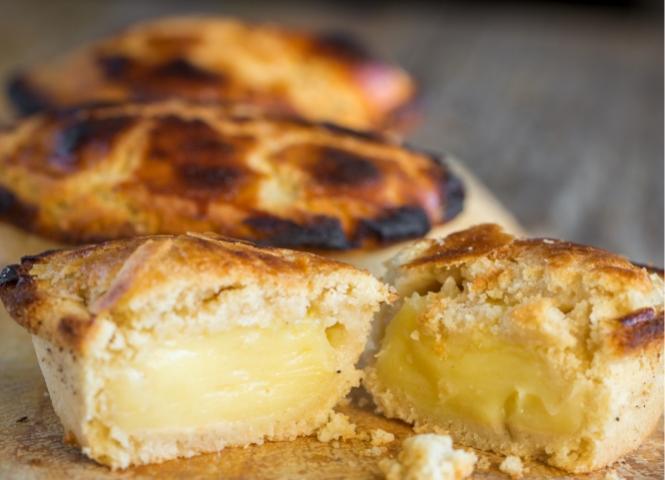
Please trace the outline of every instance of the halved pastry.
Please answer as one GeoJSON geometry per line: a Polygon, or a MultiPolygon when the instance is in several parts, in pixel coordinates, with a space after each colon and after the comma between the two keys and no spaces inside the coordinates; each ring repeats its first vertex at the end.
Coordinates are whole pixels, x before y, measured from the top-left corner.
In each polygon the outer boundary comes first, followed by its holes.
{"type": "Polygon", "coordinates": [[[190,234],[134,238],[24,258],[20,264],[5,268],[0,277],[0,297],[13,318],[33,335],[34,346],[55,410],[65,429],[66,439],[79,445],[88,457],[117,469],[225,448],[309,434],[326,421],[335,403],[359,382],[360,373],[354,366],[364,346],[374,311],[391,296],[390,289],[366,272],[310,254],[255,246],[210,235],[190,234]]]}
{"type": "Polygon", "coordinates": [[[398,67],[379,60],[352,38],[341,33],[316,34],[264,24],[252,24],[222,17],[190,16],[158,19],[137,24],[52,61],[41,64],[15,76],[8,86],[9,99],[19,111],[26,114],[87,103],[139,101],[151,101],[168,98],[178,98],[201,102],[250,103],[273,112],[295,114],[315,121],[329,121],[356,128],[386,128],[405,123],[412,114],[416,88],[410,76],[398,67]]]}
{"type": "MultiPolygon", "coordinates": [[[[469,223],[498,218],[512,219],[478,189],[470,192],[471,203],[467,204],[462,183],[441,158],[405,147],[390,137],[345,129],[334,125],[310,123],[293,118],[266,116],[244,107],[201,106],[177,100],[152,104],[130,104],[113,107],[93,107],[28,118],[0,133],[0,219],[63,245],[150,234],[169,234],[210,231],[267,245],[317,251],[377,271],[388,254],[386,248],[409,239],[418,238],[440,227],[461,228],[469,223]]],[[[0,227],[4,239],[0,260],[16,262],[13,245],[24,255],[35,251],[20,251],[31,243],[0,227]]]]}
{"type": "Polygon", "coordinates": [[[445,239],[420,241],[393,258],[387,278],[397,289],[402,301],[392,313],[375,361],[368,370],[365,384],[382,413],[415,424],[420,430],[442,430],[464,444],[501,453],[532,457],[573,472],[584,472],[605,466],[639,445],[657,423],[663,410],[662,340],[663,336],[663,273],[651,272],[604,250],[551,239],[518,239],[502,231],[498,226],[486,224],[450,235],[445,239]]]}

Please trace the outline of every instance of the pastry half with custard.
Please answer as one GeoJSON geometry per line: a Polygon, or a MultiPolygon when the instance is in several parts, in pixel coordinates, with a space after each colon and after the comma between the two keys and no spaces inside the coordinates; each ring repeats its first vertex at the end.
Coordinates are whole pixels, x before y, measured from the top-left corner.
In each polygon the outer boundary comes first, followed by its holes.
{"type": "Polygon", "coordinates": [[[393,258],[387,278],[396,288],[401,299],[391,311],[379,351],[367,373],[365,384],[383,414],[415,424],[419,430],[445,431],[462,444],[506,454],[533,458],[572,472],[584,472],[603,467],[639,445],[659,421],[663,410],[663,273],[632,264],[624,258],[599,249],[551,239],[520,239],[508,234],[496,225],[484,224],[451,235],[443,239],[420,241],[393,258]]]}
{"type": "Polygon", "coordinates": [[[9,100],[19,112],[26,114],[75,106],[87,103],[121,103],[129,101],[151,101],[176,98],[199,102],[250,103],[266,111],[283,114],[293,114],[315,121],[327,121],[355,128],[376,129],[403,127],[414,119],[416,88],[414,80],[401,68],[379,59],[353,37],[339,32],[313,33],[266,24],[242,22],[234,19],[207,15],[164,18],[139,23],[15,75],[8,85],[9,100]]]}
{"type": "Polygon", "coordinates": [[[311,433],[327,420],[332,408],[359,380],[361,372],[354,367],[366,340],[374,312],[392,296],[389,288],[364,271],[307,253],[256,247],[247,243],[209,235],[191,234],[136,238],[41,254],[4,269],[0,278],[0,297],[13,318],[32,334],[35,350],[54,408],[65,429],[66,439],[78,445],[88,457],[116,469],[271,440],[284,440],[311,433]]]}

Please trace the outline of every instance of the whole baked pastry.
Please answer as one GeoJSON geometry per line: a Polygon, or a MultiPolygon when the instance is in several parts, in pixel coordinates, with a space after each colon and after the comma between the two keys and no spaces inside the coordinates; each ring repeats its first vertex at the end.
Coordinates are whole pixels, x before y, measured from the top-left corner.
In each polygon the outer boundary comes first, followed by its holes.
{"type": "Polygon", "coordinates": [[[157,19],[132,26],[112,36],[97,41],[53,61],[41,64],[16,75],[8,86],[9,98],[19,112],[27,113],[93,102],[116,102],[154,100],[174,97],[205,102],[237,102],[252,103],[270,111],[292,114],[319,121],[330,121],[357,128],[383,128],[395,126],[406,118],[415,97],[415,83],[403,70],[378,60],[356,41],[342,34],[313,34],[261,24],[249,24],[231,19],[207,16],[157,19]]]}
{"type": "Polygon", "coordinates": [[[387,312],[388,322],[378,355],[367,371],[365,383],[382,413],[413,423],[421,430],[445,431],[462,444],[510,455],[531,457],[572,472],[584,472],[606,466],[638,446],[660,420],[663,409],[663,272],[651,271],[607,251],[553,239],[520,239],[506,233],[496,225],[484,224],[439,239],[419,241],[393,258],[386,279],[395,286],[401,299],[398,307],[387,312]]]}
{"type": "MultiPolygon", "coordinates": [[[[148,234],[210,231],[267,245],[318,251],[376,271],[385,256],[385,248],[429,233],[459,216],[465,222],[494,219],[497,206],[476,206],[482,213],[467,210],[462,182],[440,158],[405,147],[388,137],[349,130],[329,124],[311,123],[288,117],[267,117],[242,107],[225,108],[174,101],[87,108],[33,116],[0,133],[0,219],[58,244],[76,244],[148,234]]],[[[5,249],[12,250],[11,233],[5,233],[5,249]]],[[[27,242],[19,237],[15,242],[17,248],[25,248],[27,242]]]]}
{"type": "Polygon", "coordinates": [[[361,372],[354,367],[366,341],[374,312],[393,296],[390,289],[367,272],[305,252],[264,248],[211,235],[189,234],[177,236],[138,237],[24,258],[20,264],[5,268],[0,275],[0,298],[15,320],[32,334],[35,350],[56,412],[65,429],[66,440],[79,445],[87,456],[115,468],[154,462],[273,439],[284,440],[308,434],[327,421],[333,407],[359,380],[361,372]]]}

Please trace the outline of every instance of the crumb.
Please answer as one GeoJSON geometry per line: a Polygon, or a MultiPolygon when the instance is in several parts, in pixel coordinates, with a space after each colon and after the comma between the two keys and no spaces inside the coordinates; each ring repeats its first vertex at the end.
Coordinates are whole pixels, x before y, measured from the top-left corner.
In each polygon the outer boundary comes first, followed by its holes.
{"type": "Polygon", "coordinates": [[[525,470],[522,461],[519,456],[509,455],[511,456],[506,456],[502,462],[499,466],[499,470],[507,474],[512,478],[520,478],[524,474],[525,470]]]}
{"type": "Polygon", "coordinates": [[[403,442],[401,451],[396,459],[384,459],[379,462],[379,467],[385,476],[386,480],[427,480],[431,479],[452,480],[462,479],[470,475],[473,471],[477,458],[474,453],[453,449],[451,438],[446,435],[425,434],[409,437],[403,442]]]}
{"type": "Polygon", "coordinates": [[[370,437],[372,446],[378,446],[387,444],[393,442],[395,438],[394,434],[381,429],[375,429],[370,431],[370,437]]]}
{"type": "Polygon", "coordinates": [[[317,433],[317,439],[321,442],[329,442],[332,440],[344,439],[345,440],[357,437],[356,436],[356,425],[349,421],[349,419],[346,415],[334,412],[329,416],[328,422],[319,429],[317,433]]]}
{"type": "Polygon", "coordinates": [[[477,462],[476,467],[479,470],[489,470],[492,464],[492,463],[489,459],[485,457],[480,457],[477,462]]]}
{"type": "Polygon", "coordinates": [[[363,455],[375,457],[383,455],[386,451],[386,447],[373,446],[373,447],[366,449],[363,451],[363,455]]]}
{"type": "Polygon", "coordinates": [[[613,470],[611,470],[606,472],[603,478],[605,480],[624,480],[622,476],[621,476],[613,470]]]}
{"type": "Polygon", "coordinates": [[[370,404],[368,398],[363,396],[364,397],[360,397],[357,402],[357,406],[360,408],[363,408],[370,404]]]}
{"type": "Polygon", "coordinates": [[[420,340],[420,336],[418,331],[417,330],[413,330],[410,334],[410,338],[415,341],[419,341],[420,340]]]}

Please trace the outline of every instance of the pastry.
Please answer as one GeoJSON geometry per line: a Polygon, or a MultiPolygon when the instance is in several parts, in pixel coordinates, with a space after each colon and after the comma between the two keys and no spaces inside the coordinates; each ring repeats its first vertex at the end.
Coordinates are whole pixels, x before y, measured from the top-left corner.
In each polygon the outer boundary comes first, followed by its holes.
{"type": "Polygon", "coordinates": [[[477,458],[474,453],[453,448],[452,439],[448,435],[421,434],[406,438],[397,459],[384,459],[379,462],[379,467],[387,480],[461,480],[468,477],[473,473],[477,458]]]}
{"type": "Polygon", "coordinates": [[[419,430],[444,431],[463,444],[504,454],[535,458],[572,472],[585,472],[608,465],[639,445],[657,423],[663,411],[663,273],[632,264],[624,258],[599,249],[551,239],[520,239],[506,233],[496,225],[484,224],[435,240],[421,240],[392,259],[386,278],[400,294],[399,307],[386,313],[389,319],[376,360],[368,369],[365,384],[383,414],[415,424],[419,430]]]}
{"type": "Polygon", "coordinates": [[[354,366],[363,349],[374,311],[392,296],[389,288],[364,271],[311,254],[257,246],[208,234],[140,237],[45,253],[23,259],[20,265],[7,266],[0,276],[0,298],[14,319],[32,334],[35,350],[55,411],[64,426],[67,441],[77,444],[88,457],[114,468],[154,462],[270,440],[284,440],[310,434],[327,421],[334,405],[359,381],[360,372],[354,366]]]}
{"type": "MultiPolygon", "coordinates": [[[[159,103],[86,108],[31,117],[0,133],[0,219],[62,245],[93,242],[137,235],[210,231],[267,245],[317,251],[377,271],[386,255],[384,248],[424,235],[466,213],[463,184],[442,159],[403,146],[389,137],[283,117],[267,117],[244,107],[223,108],[173,101],[159,103]]],[[[492,218],[497,208],[477,205],[474,217],[492,218]]],[[[22,248],[27,242],[21,239],[13,243],[22,248]]]]}
{"type": "Polygon", "coordinates": [[[315,121],[328,121],[356,128],[386,128],[405,123],[414,110],[415,86],[409,75],[399,68],[376,59],[360,44],[343,33],[313,34],[268,25],[244,23],[236,20],[209,16],[200,16],[158,19],[140,23],[61,57],[16,74],[7,87],[9,98],[18,111],[26,114],[87,103],[139,101],[150,101],[176,97],[199,102],[250,103],[273,112],[295,114],[315,121]]]}

